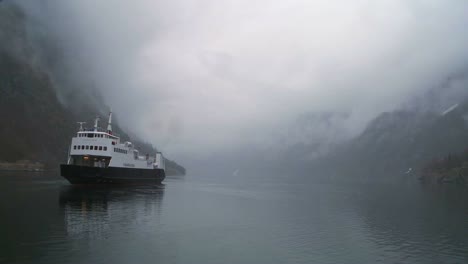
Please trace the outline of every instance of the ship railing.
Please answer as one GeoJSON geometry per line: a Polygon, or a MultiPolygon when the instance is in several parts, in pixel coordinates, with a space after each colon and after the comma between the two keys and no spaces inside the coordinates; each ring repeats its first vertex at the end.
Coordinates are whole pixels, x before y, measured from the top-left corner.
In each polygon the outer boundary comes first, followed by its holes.
{"type": "MultiPolygon", "coordinates": [[[[79,132],[95,132],[95,129],[93,128],[88,128],[90,129],[85,129],[82,131],[79,132]]],[[[102,128],[98,128],[97,131],[98,132],[103,132],[107,133],[107,130],[102,128]]],[[[111,132],[113,133],[109,133],[112,135],[116,137],[119,137],[120,139],[120,135],[117,133],[111,132]]]]}

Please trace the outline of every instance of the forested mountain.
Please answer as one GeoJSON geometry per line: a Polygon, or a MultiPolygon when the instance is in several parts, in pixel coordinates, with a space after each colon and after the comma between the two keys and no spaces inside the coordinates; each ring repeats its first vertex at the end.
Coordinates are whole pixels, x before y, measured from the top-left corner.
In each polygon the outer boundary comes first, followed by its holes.
{"type": "MultiPolygon", "coordinates": [[[[67,76],[67,71],[74,70],[65,67],[64,58],[59,45],[54,45],[54,39],[49,37],[46,30],[32,35],[26,24],[26,16],[20,7],[7,1],[0,3],[0,142],[0,161],[7,161],[12,162],[23,159],[46,163],[51,168],[56,167],[57,163],[66,160],[70,139],[77,130],[76,121],[87,121],[89,125],[97,114],[105,120],[109,109],[103,101],[102,97],[90,83],[67,76]]],[[[150,153],[155,151],[154,147],[135,137],[130,138],[127,133],[120,128],[118,122],[118,112],[116,118],[114,128],[121,136],[123,140],[132,140],[142,153],[150,153]]],[[[185,169],[173,161],[167,161],[168,171],[173,174],[185,174],[185,169]]]]}

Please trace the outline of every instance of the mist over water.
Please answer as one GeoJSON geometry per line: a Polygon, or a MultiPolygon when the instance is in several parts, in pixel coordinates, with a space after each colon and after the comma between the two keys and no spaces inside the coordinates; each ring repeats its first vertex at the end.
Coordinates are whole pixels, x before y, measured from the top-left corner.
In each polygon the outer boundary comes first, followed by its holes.
{"type": "Polygon", "coordinates": [[[0,96],[4,119],[0,131],[5,141],[0,169],[0,263],[407,263],[468,263],[467,151],[468,141],[468,41],[468,1],[373,0],[291,0],[238,0],[110,1],[0,0],[0,42],[7,46],[0,49],[0,68],[7,72],[0,80],[0,96]],[[98,114],[105,116],[110,107],[113,111],[115,128],[126,134],[142,153],[147,152],[137,144],[147,140],[166,156],[187,168],[186,176],[184,168],[168,161],[163,184],[147,186],[72,186],[54,170],[41,171],[42,158],[52,156],[66,158],[69,136],[75,134],[73,117],[98,114]],[[7,171],[27,168],[37,172],[7,171]]]}
{"type": "MultiPolygon", "coordinates": [[[[253,149],[263,153],[277,152],[301,141],[321,140],[328,135],[328,130],[320,132],[294,128],[296,121],[311,113],[344,113],[348,116],[331,129],[345,132],[337,141],[354,136],[361,132],[367,123],[381,112],[404,108],[430,109],[432,104],[425,99],[431,90],[438,99],[437,108],[449,107],[460,94],[466,94],[466,89],[455,88],[465,86],[468,54],[466,49],[468,38],[464,31],[468,18],[468,4],[462,1],[289,1],[201,1],[179,0],[169,2],[141,1],[35,1],[19,1],[28,14],[32,31],[45,31],[57,41],[58,50],[69,58],[65,64],[69,71],[61,73],[85,80],[101,92],[106,103],[116,112],[120,122],[182,162],[195,162],[194,157],[204,160],[233,151],[237,156],[246,149],[253,149]]],[[[335,141],[333,137],[325,140],[335,141]]]]}

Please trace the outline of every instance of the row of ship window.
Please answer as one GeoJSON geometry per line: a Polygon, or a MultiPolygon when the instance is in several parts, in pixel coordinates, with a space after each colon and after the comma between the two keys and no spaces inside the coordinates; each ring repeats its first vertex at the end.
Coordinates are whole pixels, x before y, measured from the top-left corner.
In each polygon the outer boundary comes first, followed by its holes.
{"type": "Polygon", "coordinates": [[[126,150],[121,149],[117,148],[114,148],[114,152],[123,153],[123,154],[127,154],[128,151],[126,150]]]}
{"type": "MultiPolygon", "coordinates": [[[[76,145],[72,148],[74,148],[74,150],[92,150],[107,151],[107,146],[98,146],[80,145],[76,145]]],[[[123,149],[115,148],[114,147],[114,152],[116,152],[126,154],[128,153],[128,151],[123,149]]]]}
{"type": "Polygon", "coordinates": [[[94,150],[107,151],[107,147],[106,146],[102,147],[104,146],[93,146],[85,145],[87,146],[83,145],[75,145],[74,147],[75,151],[76,149],[81,150],[94,150]]]}

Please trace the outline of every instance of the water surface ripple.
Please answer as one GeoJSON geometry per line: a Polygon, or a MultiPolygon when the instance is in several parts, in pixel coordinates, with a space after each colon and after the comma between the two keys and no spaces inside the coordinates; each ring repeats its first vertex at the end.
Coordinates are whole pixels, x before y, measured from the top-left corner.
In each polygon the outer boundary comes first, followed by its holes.
{"type": "Polygon", "coordinates": [[[224,181],[222,176],[214,180],[202,177],[168,178],[164,185],[148,187],[75,187],[53,175],[2,172],[0,176],[0,207],[2,214],[0,221],[0,262],[5,263],[256,263],[468,263],[468,196],[466,190],[457,188],[426,188],[419,186],[344,184],[304,184],[254,177],[224,181]]]}

